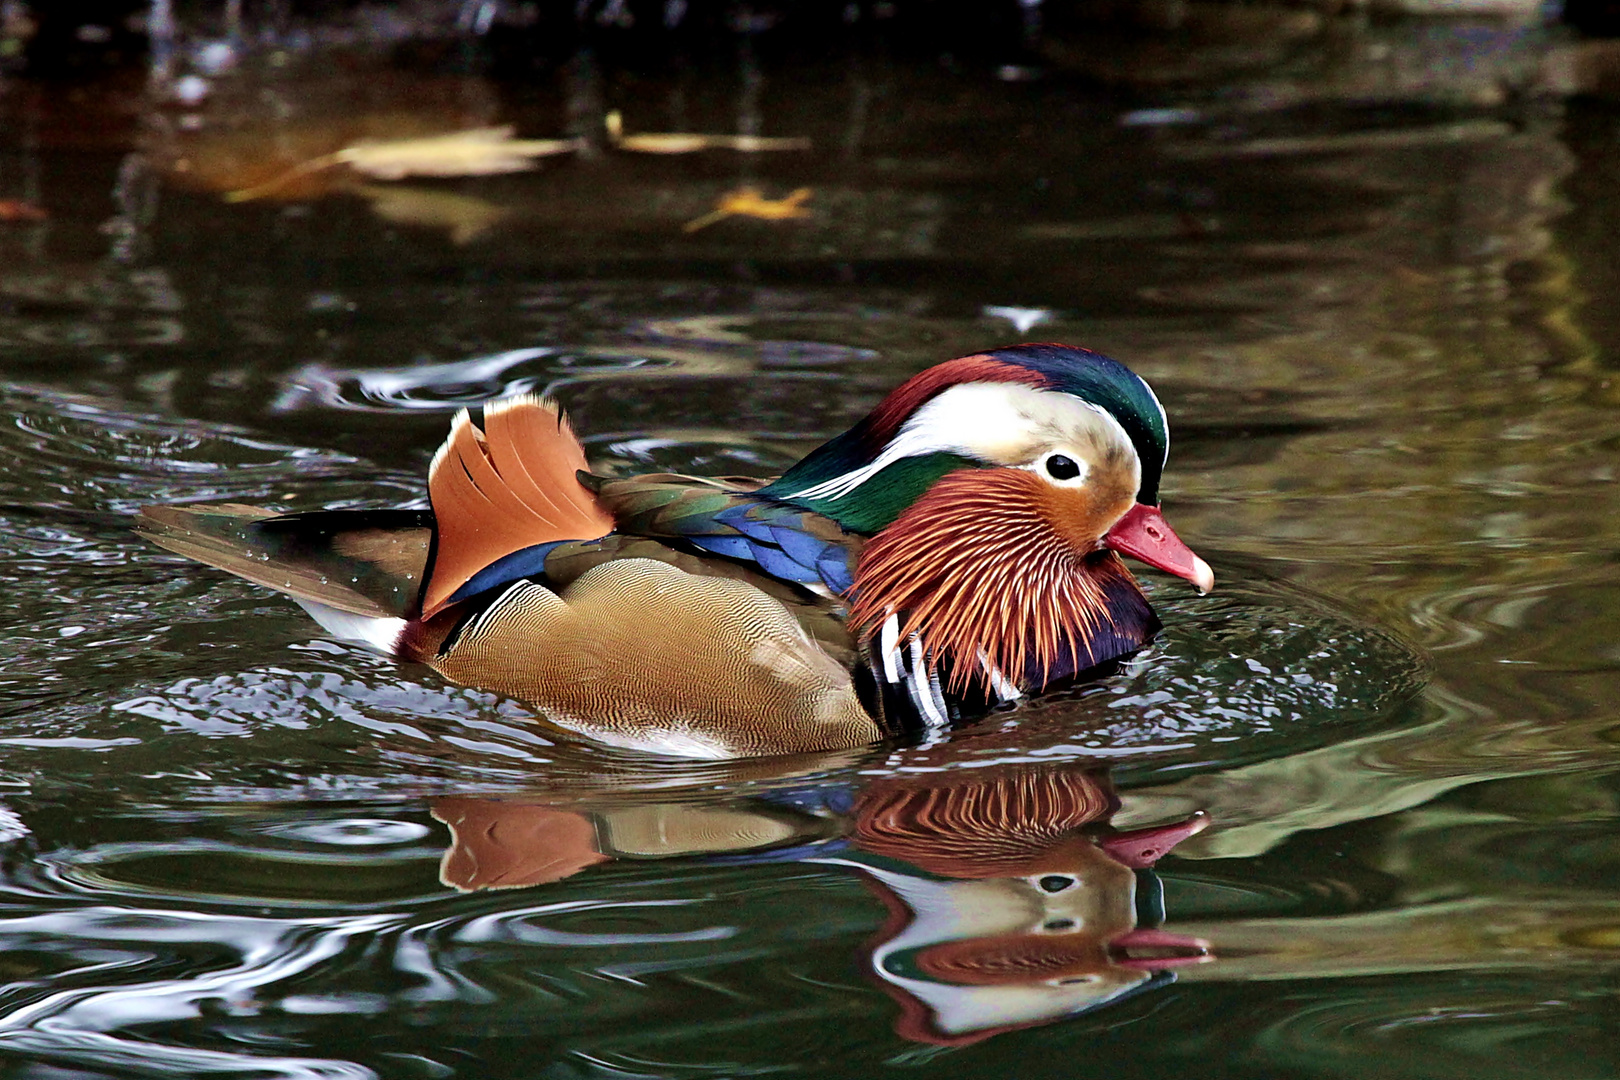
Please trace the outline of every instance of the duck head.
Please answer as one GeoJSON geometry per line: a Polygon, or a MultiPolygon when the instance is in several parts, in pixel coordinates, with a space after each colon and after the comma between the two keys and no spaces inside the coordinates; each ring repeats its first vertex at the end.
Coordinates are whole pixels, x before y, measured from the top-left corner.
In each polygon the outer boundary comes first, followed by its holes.
{"type": "Polygon", "coordinates": [[[1122,553],[1189,581],[1206,593],[1213,585],[1213,570],[1178,538],[1159,511],[1159,486],[1168,451],[1168,426],[1163,408],[1146,382],[1109,356],[1058,344],[1017,345],[940,364],[904,382],[855,427],[813,452],[763,493],[804,506],[869,537],[856,571],[850,620],[858,629],[877,634],[892,617],[900,638],[917,636],[959,689],[975,680],[1029,690],[1132,651],[1152,636],[1159,624],[1118,556],[1122,553]]]}

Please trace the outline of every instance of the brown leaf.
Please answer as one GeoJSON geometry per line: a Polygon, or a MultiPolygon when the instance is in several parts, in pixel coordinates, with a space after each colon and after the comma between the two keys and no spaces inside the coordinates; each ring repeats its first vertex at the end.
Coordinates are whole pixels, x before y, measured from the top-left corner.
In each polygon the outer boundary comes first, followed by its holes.
{"type": "Polygon", "coordinates": [[[0,222],[36,222],[46,220],[49,215],[44,209],[36,205],[22,200],[12,199],[0,199],[0,222]]]}

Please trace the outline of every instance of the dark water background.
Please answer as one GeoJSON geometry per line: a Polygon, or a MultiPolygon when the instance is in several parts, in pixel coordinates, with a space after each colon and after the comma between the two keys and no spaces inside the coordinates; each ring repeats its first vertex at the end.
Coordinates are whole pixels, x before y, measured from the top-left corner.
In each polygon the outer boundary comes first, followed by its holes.
{"type": "Polygon", "coordinates": [[[0,224],[0,626],[0,1072],[7,1076],[542,1077],[934,1076],[1609,1077],[1620,1075],[1620,386],[1619,382],[1620,109],[1568,94],[1572,51],[1554,30],[1499,22],[1327,20],[1298,13],[1261,25],[1128,42],[1052,36],[1021,65],[958,64],[873,48],[813,59],[733,44],[689,60],[636,67],[584,53],[514,78],[445,49],[427,55],[299,38],[243,49],[228,72],[183,37],[171,76],[206,79],[193,105],[125,70],[69,84],[14,79],[0,87],[0,197],[41,210],[0,224]],[[1150,579],[1169,631],[1118,680],[918,747],[737,767],[672,766],[567,744],[509,703],[323,640],[291,602],[140,544],[128,519],[145,502],[233,500],[302,508],[421,504],[425,466],[455,408],[511,389],[546,388],[566,403],[599,469],[771,474],[851,422],[900,379],[939,359],[1028,338],[1082,343],[1122,358],[1155,384],[1172,420],[1166,515],[1221,578],[1211,598],[1150,579]],[[1208,942],[1211,958],[1107,1007],[957,1046],[909,1038],[869,959],[889,917],[868,873],[813,845],[844,832],[847,799],[875,782],[967,768],[1111,770],[1125,829],[1207,813],[1213,824],[1158,863],[1165,930],[1208,942]],[[449,797],[566,809],[608,836],[657,817],[664,839],[545,885],[461,893],[441,883],[449,797]],[[323,172],[263,200],[221,197],[357,140],[497,124],[531,138],[587,134],[594,146],[518,176],[388,183],[323,172]],[[738,132],[810,138],[810,151],[637,156],[601,144],[609,109],[633,132],[738,132]],[[772,199],[809,187],[808,217],[681,228],[748,183],[772,199]],[[714,859],[669,837],[724,818],[780,857],[714,859]]]}

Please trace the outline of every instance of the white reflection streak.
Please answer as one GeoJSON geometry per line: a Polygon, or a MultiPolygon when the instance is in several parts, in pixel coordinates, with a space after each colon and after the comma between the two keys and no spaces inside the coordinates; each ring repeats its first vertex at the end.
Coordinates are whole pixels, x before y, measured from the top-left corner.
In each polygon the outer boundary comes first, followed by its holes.
{"type": "MultiPolygon", "coordinates": [[[[360,369],[336,369],[314,362],[285,376],[285,387],[271,407],[272,412],[288,412],[302,408],[311,396],[324,405],[348,410],[385,411],[400,408],[453,411],[467,403],[459,401],[414,399],[409,395],[414,391],[437,386],[486,383],[503,377],[508,368],[557,354],[556,348],[538,347],[512,350],[453,362],[396,368],[360,369]],[[351,379],[358,383],[365,402],[352,401],[344,396],[344,382],[351,379]],[[387,405],[366,404],[379,401],[387,405]]],[[[507,392],[518,388],[509,384],[507,392]]]]}
{"type": "Polygon", "coordinates": [[[1054,313],[1044,308],[1032,308],[1004,305],[987,305],[982,308],[982,314],[987,317],[1003,319],[1011,323],[1018,334],[1027,334],[1033,327],[1053,321],[1054,313]]]}
{"type": "Polygon", "coordinates": [[[416,1003],[443,1001],[462,1001],[479,1004],[494,1003],[497,999],[495,994],[466,978],[435,951],[434,937],[444,929],[455,925],[456,920],[440,920],[414,927],[400,934],[396,942],[393,954],[394,967],[398,971],[414,975],[423,981],[422,985],[402,992],[400,998],[416,1003]]]}
{"type": "Polygon", "coordinates": [[[117,988],[95,987],[65,990],[0,1016],[0,1051],[119,1067],[154,1074],[250,1074],[300,1080],[375,1080],[376,1074],[362,1065],[346,1061],[224,1053],[122,1038],[107,1032],[131,1026],[198,1018],[203,1000],[242,1001],[259,988],[291,978],[341,953],[354,936],[378,934],[403,922],[396,914],[327,919],[275,920],[105,907],[93,907],[0,921],[0,940],[8,948],[25,947],[28,938],[42,938],[58,946],[65,941],[97,942],[230,944],[240,952],[242,962],[232,967],[183,979],[166,979],[117,988]]]}
{"type": "MultiPolygon", "coordinates": [[[[636,902],[580,900],[502,911],[462,923],[454,918],[411,927],[398,935],[393,953],[394,969],[418,976],[424,984],[403,993],[401,998],[414,1002],[440,1001],[495,1002],[495,994],[460,975],[444,953],[436,949],[434,939],[442,935],[456,944],[510,942],[526,945],[574,946],[608,946],[708,942],[734,937],[735,927],[713,927],[682,933],[657,934],[585,933],[554,930],[523,921],[536,916],[602,909],[685,906],[699,901],[669,900],[636,902]]],[[[671,966],[680,967],[685,961],[674,961],[671,966]]],[[[605,968],[598,973],[615,974],[605,968]]]]}
{"type": "Polygon", "coordinates": [[[512,909],[470,920],[453,935],[453,940],[464,942],[487,942],[512,941],[524,944],[595,946],[696,943],[728,939],[736,934],[736,927],[719,926],[678,933],[631,934],[619,933],[585,933],[555,930],[525,922],[532,917],[569,911],[605,908],[617,911],[630,908],[687,906],[701,902],[696,900],[660,900],[654,901],[622,902],[576,901],[518,909],[512,909]]]}
{"type": "Polygon", "coordinates": [[[284,1057],[258,1057],[129,1040],[96,1033],[73,1032],[68,1038],[43,1028],[35,1031],[0,1034],[0,1052],[14,1052],[38,1059],[67,1060],[124,1069],[137,1074],[195,1076],[225,1074],[247,1074],[257,1078],[284,1078],[288,1080],[379,1080],[376,1072],[356,1063],[330,1060],[284,1057]]]}

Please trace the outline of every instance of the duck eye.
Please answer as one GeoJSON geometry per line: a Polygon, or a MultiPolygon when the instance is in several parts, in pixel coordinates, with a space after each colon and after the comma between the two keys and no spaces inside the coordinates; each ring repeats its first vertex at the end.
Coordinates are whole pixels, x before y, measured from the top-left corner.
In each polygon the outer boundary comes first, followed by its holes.
{"type": "Polygon", "coordinates": [[[1046,460],[1045,467],[1049,475],[1054,479],[1061,481],[1070,480],[1080,475],[1081,470],[1079,465],[1071,458],[1060,454],[1054,454],[1046,460]]]}
{"type": "Polygon", "coordinates": [[[1062,891],[1074,885],[1074,879],[1066,875],[1045,875],[1039,879],[1038,884],[1041,889],[1048,893],[1054,893],[1062,891]]]}

